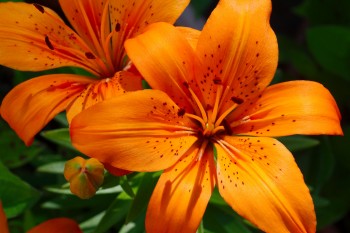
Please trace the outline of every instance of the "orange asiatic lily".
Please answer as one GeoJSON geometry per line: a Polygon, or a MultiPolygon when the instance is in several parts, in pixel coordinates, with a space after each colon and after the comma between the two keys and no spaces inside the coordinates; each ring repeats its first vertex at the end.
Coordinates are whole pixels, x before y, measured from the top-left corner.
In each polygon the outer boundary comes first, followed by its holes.
{"type": "MultiPolygon", "coordinates": [[[[36,226],[27,232],[28,233],[78,233],[82,233],[78,225],[74,220],[66,218],[54,218],[56,219],[51,219],[36,226]]],[[[9,233],[8,225],[6,216],[2,206],[2,203],[0,201],[0,232],[3,233],[9,233]]]]}
{"type": "Polygon", "coordinates": [[[0,64],[19,70],[32,71],[38,71],[67,66],[80,67],[91,73],[95,78],[71,74],[54,74],[38,77],[27,81],[14,88],[4,99],[1,106],[1,115],[17,133],[22,140],[28,145],[32,143],[34,135],[38,132],[58,113],[66,109],[68,121],[79,112],[98,102],[126,92],[141,89],[141,77],[137,74],[127,71],[129,66],[124,47],[124,41],[138,34],[149,24],[162,21],[173,23],[188,4],[190,0],[132,0],[59,0],[60,5],[72,27],[67,26],[63,20],[52,10],[37,4],[15,3],[10,2],[0,3],[0,64]]]}
{"type": "Polygon", "coordinates": [[[135,171],[153,171],[164,170],[152,195],[146,215],[146,231],[150,233],[161,232],[196,232],[214,188],[216,185],[223,199],[238,213],[264,231],[280,233],[289,232],[315,232],[316,221],[313,203],[308,189],[291,153],[277,140],[270,137],[298,134],[342,134],[339,111],[331,93],[320,84],[309,81],[292,81],[269,86],[276,70],[278,59],[277,39],[269,24],[271,9],[271,0],[221,0],[204,27],[194,49],[174,27],[165,23],[154,24],[147,29],[145,33],[127,41],[125,46],[129,56],[143,76],[154,90],[136,91],[96,105],[76,116],[71,123],[71,133],[73,144],[83,152],[115,167],[135,171]],[[118,109],[112,109],[113,105],[118,105],[118,109]]]}

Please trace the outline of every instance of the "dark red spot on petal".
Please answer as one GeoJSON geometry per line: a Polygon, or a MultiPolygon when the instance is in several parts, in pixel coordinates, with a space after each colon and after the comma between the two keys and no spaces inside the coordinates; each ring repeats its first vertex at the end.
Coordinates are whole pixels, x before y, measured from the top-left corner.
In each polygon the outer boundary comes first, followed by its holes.
{"type": "Polygon", "coordinates": [[[222,82],[223,81],[219,78],[214,78],[216,79],[213,79],[214,84],[221,84],[222,82]]]}
{"type": "Polygon", "coordinates": [[[120,23],[117,23],[115,27],[115,31],[118,32],[121,30],[121,26],[120,23]]]}
{"type": "Polygon", "coordinates": [[[90,52],[86,52],[85,55],[88,59],[96,59],[96,57],[90,52]]]}
{"type": "Polygon", "coordinates": [[[177,113],[177,114],[179,117],[184,115],[185,113],[185,109],[184,108],[180,108],[177,113]]]}

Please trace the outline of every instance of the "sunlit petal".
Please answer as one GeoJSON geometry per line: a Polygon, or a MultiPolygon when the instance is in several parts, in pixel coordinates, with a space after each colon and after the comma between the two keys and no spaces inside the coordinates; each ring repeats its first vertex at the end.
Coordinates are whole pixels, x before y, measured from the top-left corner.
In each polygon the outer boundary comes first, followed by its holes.
{"type": "Polygon", "coordinates": [[[124,50],[124,41],[137,35],[143,31],[145,27],[153,23],[160,22],[167,22],[173,24],[189,3],[189,0],[179,0],[175,1],[171,0],[120,0],[115,0],[110,2],[110,8],[111,28],[116,29],[117,33],[113,34],[113,46],[112,51],[119,51],[119,55],[119,57],[115,59],[119,65],[125,54],[121,53],[120,52],[124,50]]]}
{"type": "Polygon", "coordinates": [[[176,233],[181,232],[196,232],[205,210],[215,185],[215,168],[212,149],[210,146],[205,155],[199,160],[195,158],[198,156],[198,149],[195,149],[185,155],[173,166],[165,171],[161,176],[154,191],[149,204],[146,217],[146,228],[147,232],[172,232],[176,233]]]}
{"type": "Polygon", "coordinates": [[[237,127],[233,127],[232,131],[237,134],[244,134],[260,136],[285,136],[295,134],[324,134],[341,135],[342,131],[340,124],[340,114],[338,108],[334,99],[327,89],[318,83],[309,81],[291,81],[278,84],[268,87],[257,102],[249,106],[242,106],[244,109],[241,114],[233,113],[229,120],[232,125],[239,124],[237,127]]]}
{"type": "Polygon", "coordinates": [[[175,163],[191,146],[195,142],[196,138],[193,131],[193,127],[198,127],[193,122],[182,114],[178,106],[164,93],[160,91],[150,90],[130,92],[119,97],[110,99],[95,105],[77,115],[72,121],[70,130],[72,141],[74,146],[84,153],[92,157],[96,158],[103,163],[108,163],[112,166],[126,170],[137,171],[158,171],[169,167],[175,163]]]}
{"type": "Polygon", "coordinates": [[[242,99],[248,103],[253,99],[269,84],[273,77],[277,66],[278,54],[278,50],[276,37],[270,26],[269,21],[271,10],[271,0],[257,0],[253,1],[249,0],[234,1],[230,0],[221,0],[210,16],[205,25],[198,41],[197,52],[204,64],[200,74],[197,75],[198,83],[210,102],[209,103],[212,107],[216,94],[217,86],[224,85],[224,95],[221,100],[220,113],[224,112],[232,103],[231,98],[234,97],[242,99]]]}
{"type": "Polygon", "coordinates": [[[300,232],[315,232],[316,222],[313,203],[308,189],[304,182],[302,174],[297,166],[291,153],[280,143],[276,139],[257,137],[225,137],[217,141],[221,144],[216,144],[217,154],[217,172],[219,192],[228,204],[238,213],[250,221],[264,231],[277,233],[300,232]]]}
{"type": "MultiPolygon", "coordinates": [[[[185,34],[182,33],[170,24],[162,23],[158,23],[150,26],[145,33],[133,39],[128,40],[125,45],[127,51],[130,58],[143,76],[152,88],[164,91],[180,106],[190,112],[192,112],[193,107],[188,89],[188,85],[194,84],[194,80],[195,70],[198,65],[193,49],[185,38],[185,34]]],[[[195,84],[192,88],[196,89],[195,84]]]]}
{"type": "Polygon", "coordinates": [[[34,135],[38,132],[55,116],[66,108],[68,104],[80,94],[87,84],[92,82],[92,79],[81,76],[64,74],[53,75],[47,75],[31,79],[20,84],[10,91],[3,100],[1,106],[1,117],[6,120],[11,127],[27,145],[31,145],[34,135]]]}

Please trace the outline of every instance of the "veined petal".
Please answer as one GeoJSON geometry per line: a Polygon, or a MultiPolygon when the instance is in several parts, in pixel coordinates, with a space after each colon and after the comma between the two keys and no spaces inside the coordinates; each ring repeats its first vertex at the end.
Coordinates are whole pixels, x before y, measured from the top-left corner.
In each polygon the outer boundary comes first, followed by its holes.
{"type": "Polygon", "coordinates": [[[141,91],[130,92],[115,98],[104,101],[89,108],[77,115],[72,121],[70,130],[73,144],[77,149],[90,156],[96,158],[104,164],[109,164],[114,167],[132,171],[155,171],[167,168],[174,164],[192,145],[197,139],[193,128],[197,126],[188,118],[183,115],[179,107],[163,92],[154,90],[145,90],[141,91]]]}
{"type": "MultiPolygon", "coordinates": [[[[103,17],[109,17],[104,12],[106,5],[107,0],[59,0],[61,7],[67,18],[73,27],[77,32],[88,44],[93,50],[97,54],[101,57],[105,55],[102,47],[101,46],[101,40],[105,40],[105,33],[101,34],[102,25],[103,21],[103,17]]],[[[104,20],[104,28],[108,29],[107,35],[110,33],[109,20],[104,20]]]]}
{"type": "Polygon", "coordinates": [[[81,67],[93,73],[97,71],[96,61],[87,58],[86,54],[92,52],[77,34],[67,26],[64,23],[54,11],[42,6],[24,3],[17,3],[7,2],[5,3],[0,3],[0,13],[1,17],[0,26],[0,54],[0,64],[19,70],[36,71],[50,69],[65,66],[74,66],[81,67]]]}
{"type": "Polygon", "coordinates": [[[197,49],[197,53],[203,62],[203,67],[202,72],[197,75],[197,81],[203,91],[210,101],[206,104],[214,105],[216,90],[219,85],[223,85],[224,92],[219,111],[219,115],[233,104],[231,100],[232,97],[239,98],[249,103],[252,100],[269,84],[273,77],[277,66],[278,56],[278,50],[276,37],[270,26],[269,21],[271,10],[271,0],[242,0],[238,1],[226,0],[220,0],[217,6],[213,11],[203,29],[198,42],[197,49]]]}
{"type": "Polygon", "coordinates": [[[180,31],[185,37],[193,49],[195,49],[197,46],[198,41],[201,31],[192,28],[186,27],[176,27],[176,29],[180,31]]]}
{"type": "Polygon", "coordinates": [[[218,140],[216,145],[217,153],[217,170],[218,188],[220,193],[227,203],[238,213],[266,232],[284,233],[295,232],[303,232],[314,233],[316,229],[316,221],[313,204],[309,191],[304,182],[302,174],[296,164],[292,155],[281,143],[276,140],[271,138],[255,137],[225,137],[218,140]]]}
{"type": "Polygon", "coordinates": [[[232,127],[232,131],[236,134],[243,134],[261,136],[284,136],[296,134],[311,134],[315,135],[320,134],[343,135],[340,123],[341,116],[336,103],[329,91],[325,87],[318,83],[310,81],[291,81],[289,82],[281,83],[268,87],[259,100],[252,105],[245,107],[244,111],[240,114],[233,112],[228,121],[231,122],[231,125],[240,124],[236,127],[232,127]]]}
{"type": "Polygon", "coordinates": [[[202,157],[198,159],[199,148],[195,148],[185,155],[173,166],[165,171],[161,176],[151,197],[146,216],[146,231],[150,233],[165,232],[171,233],[186,232],[196,232],[201,220],[215,185],[215,167],[213,159],[213,151],[211,145],[202,157]]]}
{"type": "Polygon", "coordinates": [[[142,75],[150,85],[154,89],[165,91],[175,102],[175,103],[188,112],[193,112],[194,105],[193,105],[188,88],[190,86],[195,89],[198,88],[194,85],[194,78],[195,72],[198,66],[198,62],[191,46],[182,33],[170,24],[162,23],[156,23],[147,28],[146,32],[130,40],[126,41],[125,45],[128,55],[142,75]]]}
{"type": "Polygon", "coordinates": [[[101,80],[97,82],[93,82],[86,86],[79,97],[74,100],[67,108],[67,116],[68,122],[71,122],[72,118],[79,113],[85,109],[105,100],[118,96],[130,91],[142,90],[142,77],[129,72],[123,71],[115,73],[114,77],[101,80]]]}
{"type": "Polygon", "coordinates": [[[77,223],[74,221],[70,219],[66,218],[55,218],[42,223],[28,231],[27,233],[49,233],[47,232],[54,233],[82,233],[77,223]]]}
{"type": "Polygon", "coordinates": [[[47,75],[31,79],[20,84],[11,90],[4,98],[1,105],[1,115],[24,142],[28,145],[32,143],[34,135],[38,132],[55,116],[66,108],[68,104],[80,94],[88,83],[94,82],[89,78],[76,75],[64,74],[56,74],[54,75],[47,75]]]}
{"type": "Polygon", "coordinates": [[[116,33],[113,36],[113,49],[112,47],[113,54],[117,54],[116,65],[120,65],[122,60],[124,57],[124,43],[126,39],[134,37],[144,30],[144,28],[150,24],[158,22],[167,22],[173,24],[189,3],[189,0],[179,0],[175,1],[171,0],[112,0],[110,3],[110,8],[111,28],[116,29],[116,33]]]}
{"type": "Polygon", "coordinates": [[[7,220],[7,218],[3,209],[1,199],[0,202],[0,232],[5,233],[9,233],[8,225],[7,220]]]}

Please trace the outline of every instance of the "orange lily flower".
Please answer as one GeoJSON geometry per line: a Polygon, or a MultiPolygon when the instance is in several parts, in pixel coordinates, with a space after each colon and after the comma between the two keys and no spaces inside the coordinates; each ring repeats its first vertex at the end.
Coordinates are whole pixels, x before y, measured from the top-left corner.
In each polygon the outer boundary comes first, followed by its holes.
{"type": "Polygon", "coordinates": [[[27,145],[31,144],[35,135],[57,114],[66,109],[69,122],[74,115],[96,103],[128,91],[132,91],[142,89],[141,78],[138,73],[128,71],[130,64],[127,59],[124,47],[124,41],[138,34],[149,24],[161,21],[173,23],[189,3],[189,0],[174,1],[170,0],[70,0],[59,0],[62,9],[73,28],[69,27],[54,11],[37,4],[15,3],[10,2],[0,3],[0,64],[19,70],[32,71],[40,71],[65,66],[80,67],[91,73],[94,78],[81,75],[67,74],[54,74],[38,77],[27,81],[14,88],[4,99],[1,106],[1,115],[27,145]]]}
{"type": "Polygon", "coordinates": [[[308,81],[292,81],[269,86],[276,70],[278,59],[278,49],[276,37],[269,24],[271,9],[271,0],[221,0],[209,18],[194,49],[172,25],[164,23],[153,24],[141,35],[127,41],[125,45],[129,57],[153,89],[133,92],[96,105],[78,115],[72,120],[71,133],[73,144],[84,153],[117,168],[135,171],[153,171],[164,170],[151,197],[146,216],[146,231],[150,233],[157,232],[195,232],[199,225],[213,190],[216,185],[223,199],[238,213],[264,231],[280,233],[285,232],[316,232],[316,220],[312,198],[292,154],[277,140],[272,137],[300,134],[324,134],[341,135],[340,114],[332,95],[319,83],[308,81]]]}
{"type": "MultiPolygon", "coordinates": [[[[82,233],[77,223],[74,221],[70,219],[66,218],[54,218],[56,219],[51,219],[43,223],[42,223],[28,231],[27,233],[49,233],[47,232],[54,233],[82,233]]],[[[9,233],[8,225],[6,216],[2,206],[2,203],[0,201],[0,232],[3,233],[9,233]]]]}

